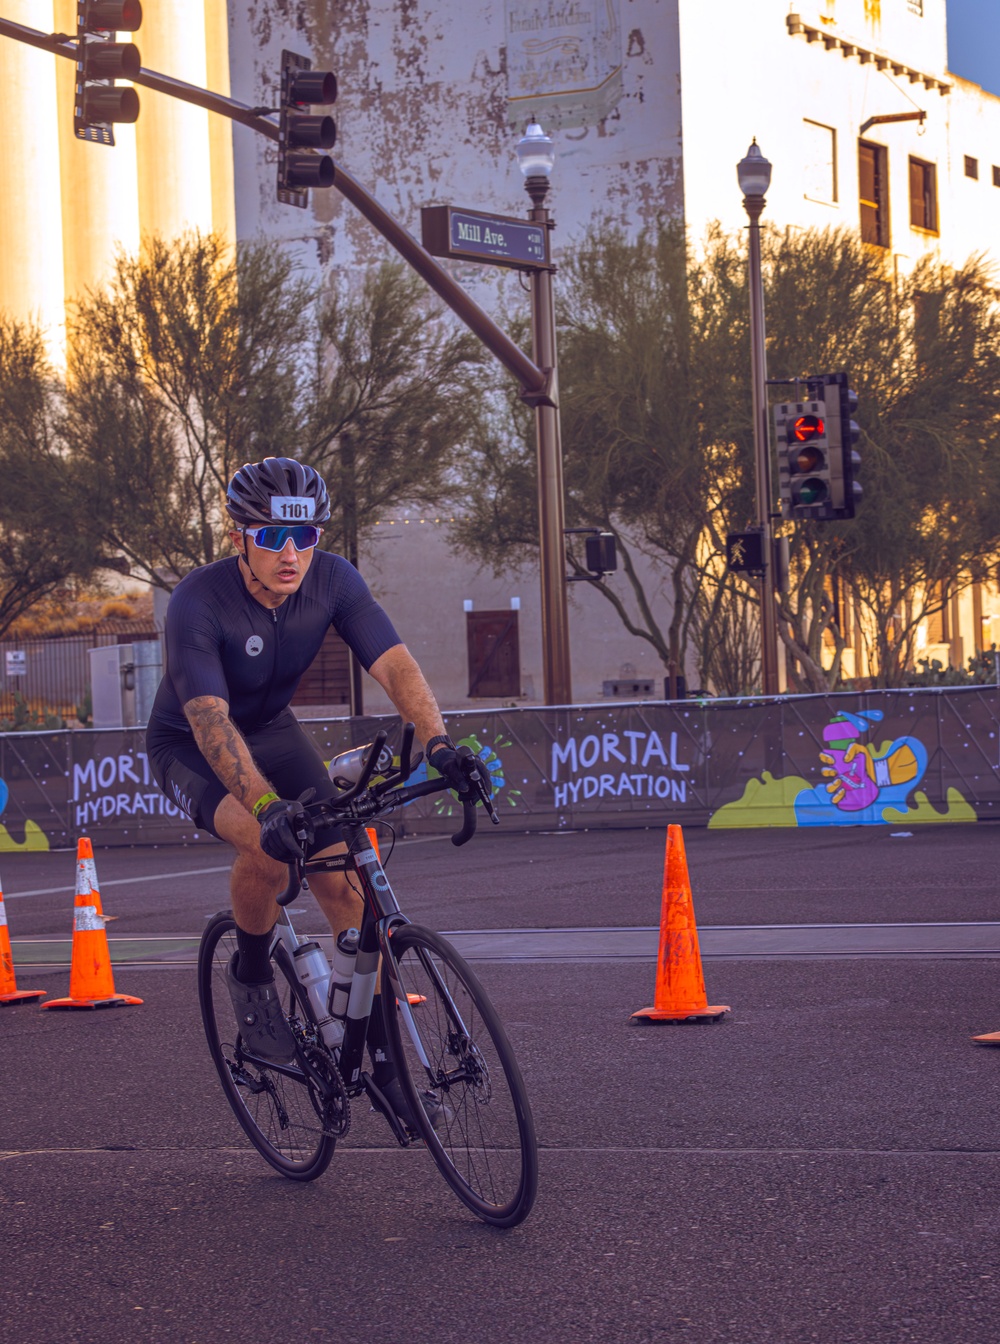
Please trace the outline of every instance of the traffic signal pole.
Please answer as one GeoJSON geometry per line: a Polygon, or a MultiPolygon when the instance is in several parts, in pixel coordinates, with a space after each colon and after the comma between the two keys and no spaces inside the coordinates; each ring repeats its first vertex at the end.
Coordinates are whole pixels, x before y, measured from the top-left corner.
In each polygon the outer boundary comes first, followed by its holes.
{"type": "Polygon", "coordinates": [[[760,581],[762,690],[764,695],[775,696],[780,694],[774,550],[771,513],[772,501],[768,420],[764,301],[759,220],[765,204],[763,196],[745,196],[743,204],[750,218],[749,233],[749,264],[752,406],[756,486],[756,524],[762,535],[763,571],[760,581]]]}

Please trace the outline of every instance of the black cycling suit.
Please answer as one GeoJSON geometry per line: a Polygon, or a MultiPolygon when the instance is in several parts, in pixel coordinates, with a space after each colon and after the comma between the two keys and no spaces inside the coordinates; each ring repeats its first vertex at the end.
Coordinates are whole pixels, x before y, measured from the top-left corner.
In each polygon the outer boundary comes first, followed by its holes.
{"type": "Polygon", "coordinates": [[[202,828],[214,833],[214,810],[228,793],[198,748],[182,706],[194,697],[213,696],[228,702],[230,717],[242,733],[257,765],[282,798],[294,798],[312,786],[320,799],[335,794],[318,749],[288,708],[302,675],[316,656],[331,624],[367,670],[385,652],[402,641],[355,567],[338,555],[317,550],[299,589],[276,608],[263,607],[249,593],[235,557],[201,567],[179,582],[170,599],[166,622],[166,667],[146,729],[149,765],[161,789],[202,828]]]}

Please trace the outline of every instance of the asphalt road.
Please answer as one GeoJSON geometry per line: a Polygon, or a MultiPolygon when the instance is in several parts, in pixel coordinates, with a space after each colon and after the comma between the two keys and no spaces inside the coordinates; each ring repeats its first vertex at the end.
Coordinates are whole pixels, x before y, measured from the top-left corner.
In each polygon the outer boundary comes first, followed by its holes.
{"type": "MultiPolygon", "coordinates": [[[[18,1006],[0,1012],[0,1339],[6,1344],[332,1340],[397,1344],[697,1340],[701,1344],[996,1343],[1000,1302],[1000,1052],[971,1046],[969,1034],[1000,1027],[1000,968],[994,958],[705,958],[710,1000],[734,1006],[721,1025],[641,1028],[628,1015],[652,1000],[653,966],[642,961],[484,963],[479,967],[510,1031],[532,1095],[542,1152],[539,1203],[524,1226],[504,1234],[479,1225],[452,1196],[422,1150],[398,1151],[381,1121],[360,1108],[326,1175],[307,1187],[285,1182],[243,1147],[203,1046],[192,971],[161,966],[120,969],[117,988],[145,998],[143,1007],[61,1015],[18,1006]]],[[[685,833],[700,925],[1000,920],[1000,827],[931,827],[895,839],[888,831],[685,833]]],[[[544,836],[488,836],[462,852],[438,841],[400,845],[389,870],[408,914],[449,930],[651,925],[658,921],[663,835],[626,831],[544,836]]],[[[223,849],[99,852],[96,864],[113,936],[194,933],[225,900],[225,873],[223,849]]],[[[0,872],[14,939],[65,935],[73,898],[74,855],[0,855],[0,872]]],[[[28,968],[19,983],[65,993],[65,972],[28,968]]]]}

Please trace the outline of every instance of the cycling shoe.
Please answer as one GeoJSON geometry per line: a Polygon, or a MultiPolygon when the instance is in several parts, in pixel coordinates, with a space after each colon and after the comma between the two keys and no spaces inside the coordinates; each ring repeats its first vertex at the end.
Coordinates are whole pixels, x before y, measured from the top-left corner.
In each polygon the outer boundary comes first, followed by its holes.
{"type": "Polygon", "coordinates": [[[246,985],[235,977],[235,965],[238,954],[234,954],[226,969],[226,978],[244,1047],[248,1053],[273,1063],[292,1063],[295,1058],[295,1041],[284,1015],[274,979],[260,984],[246,985]]]}

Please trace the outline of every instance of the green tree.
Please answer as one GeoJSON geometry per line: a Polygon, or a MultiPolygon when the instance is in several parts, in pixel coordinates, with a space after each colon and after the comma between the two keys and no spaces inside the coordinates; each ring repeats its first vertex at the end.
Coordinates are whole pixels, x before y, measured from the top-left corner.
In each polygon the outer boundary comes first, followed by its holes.
{"type": "Polygon", "coordinates": [[[88,578],[104,558],[79,504],[79,482],[65,455],[60,434],[62,387],[47,359],[42,333],[36,326],[0,315],[0,562],[0,634],[41,599],[52,593],[71,577],[88,578]]]}
{"type": "Polygon", "coordinates": [[[356,562],[358,541],[385,510],[401,503],[433,505],[449,493],[460,450],[476,436],[479,420],[477,386],[482,379],[483,352],[474,337],[445,320],[420,279],[399,262],[387,262],[367,272],[358,286],[335,276],[319,300],[316,316],[321,361],[303,425],[303,456],[320,470],[330,486],[334,512],[329,529],[329,543],[356,562]]]}
{"type": "MultiPolygon", "coordinates": [[[[737,414],[747,361],[739,358],[748,325],[740,254],[724,235],[713,233],[705,260],[693,258],[680,227],[669,223],[630,240],[621,230],[602,225],[589,232],[561,269],[559,350],[567,524],[613,531],[617,538],[623,578],[596,583],[628,631],[656,649],[669,676],[681,673],[692,647],[702,668],[727,669],[726,639],[736,632],[706,618],[733,587],[717,561],[732,519],[749,519],[752,479],[748,476],[750,420],[737,414]],[[662,587],[648,585],[639,556],[652,560],[662,578],[662,587]]],[[[466,514],[453,533],[457,544],[500,568],[537,543],[534,463],[524,415],[516,413],[506,434],[495,419],[465,494],[466,514]]],[[[582,574],[584,565],[572,554],[570,564],[582,574]]]]}
{"type": "Polygon", "coordinates": [[[167,588],[194,566],[216,559],[225,530],[224,485],[241,463],[271,455],[297,456],[328,476],[335,515],[323,543],[356,553],[357,537],[387,507],[402,500],[428,502],[439,497],[456,449],[474,422],[471,373],[481,358],[475,341],[445,325],[420,282],[395,263],[376,267],[357,288],[336,277],[323,288],[303,282],[286,253],[267,241],[241,245],[233,255],[215,235],[191,234],[173,243],[154,238],[140,257],[119,256],[111,283],[78,304],[72,325],[67,429],[78,461],[87,467],[88,507],[109,545],[127,557],[132,573],[167,588]]]}
{"type": "Polygon", "coordinates": [[[311,290],[296,277],[292,263],[271,244],[247,243],[233,256],[218,236],[190,234],[172,244],[154,237],[139,258],[120,254],[110,284],[79,302],[70,329],[70,372],[67,428],[77,460],[87,468],[89,509],[109,544],[127,557],[133,574],[166,588],[196,565],[218,558],[225,484],[241,462],[298,447],[301,418],[317,360],[310,324],[311,290]]]}
{"type": "MultiPolygon", "coordinates": [[[[780,634],[791,656],[795,689],[821,691],[838,684],[848,632],[842,629],[845,592],[851,594],[863,626],[874,632],[871,654],[882,684],[898,685],[912,656],[915,627],[958,587],[981,574],[1000,544],[1000,455],[996,450],[1000,330],[989,274],[975,259],[957,272],[923,262],[906,281],[891,276],[881,255],[846,231],[767,231],[764,240],[768,367],[771,376],[788,378],[846,368],[861,398],[863,503],[854,522],[784,524],[791,546],[791,583],[781,598],[780,634]]],[[[700,682],[730,695],[750,691],[758,678],[759,600],[755,587],[725,573],[724,537],[753,521],[746,244],[713,229],[695,256],[677,226],[664,226],[631,239],[603,225],[589,233],[561,271],[560,356],[568,524],[608,528],[619,535],[624,575],[598,585],[627,629],[655,647],[668,671],[694,662],[700,682]],[[643,582],[635,559],[640,552],[653,562],[654,581],[643,582]]],[[[471,501],[456,543],[501,568],[536,545],[534,464],[523,418],[488,435],[465,494],[471,501]]]]}

